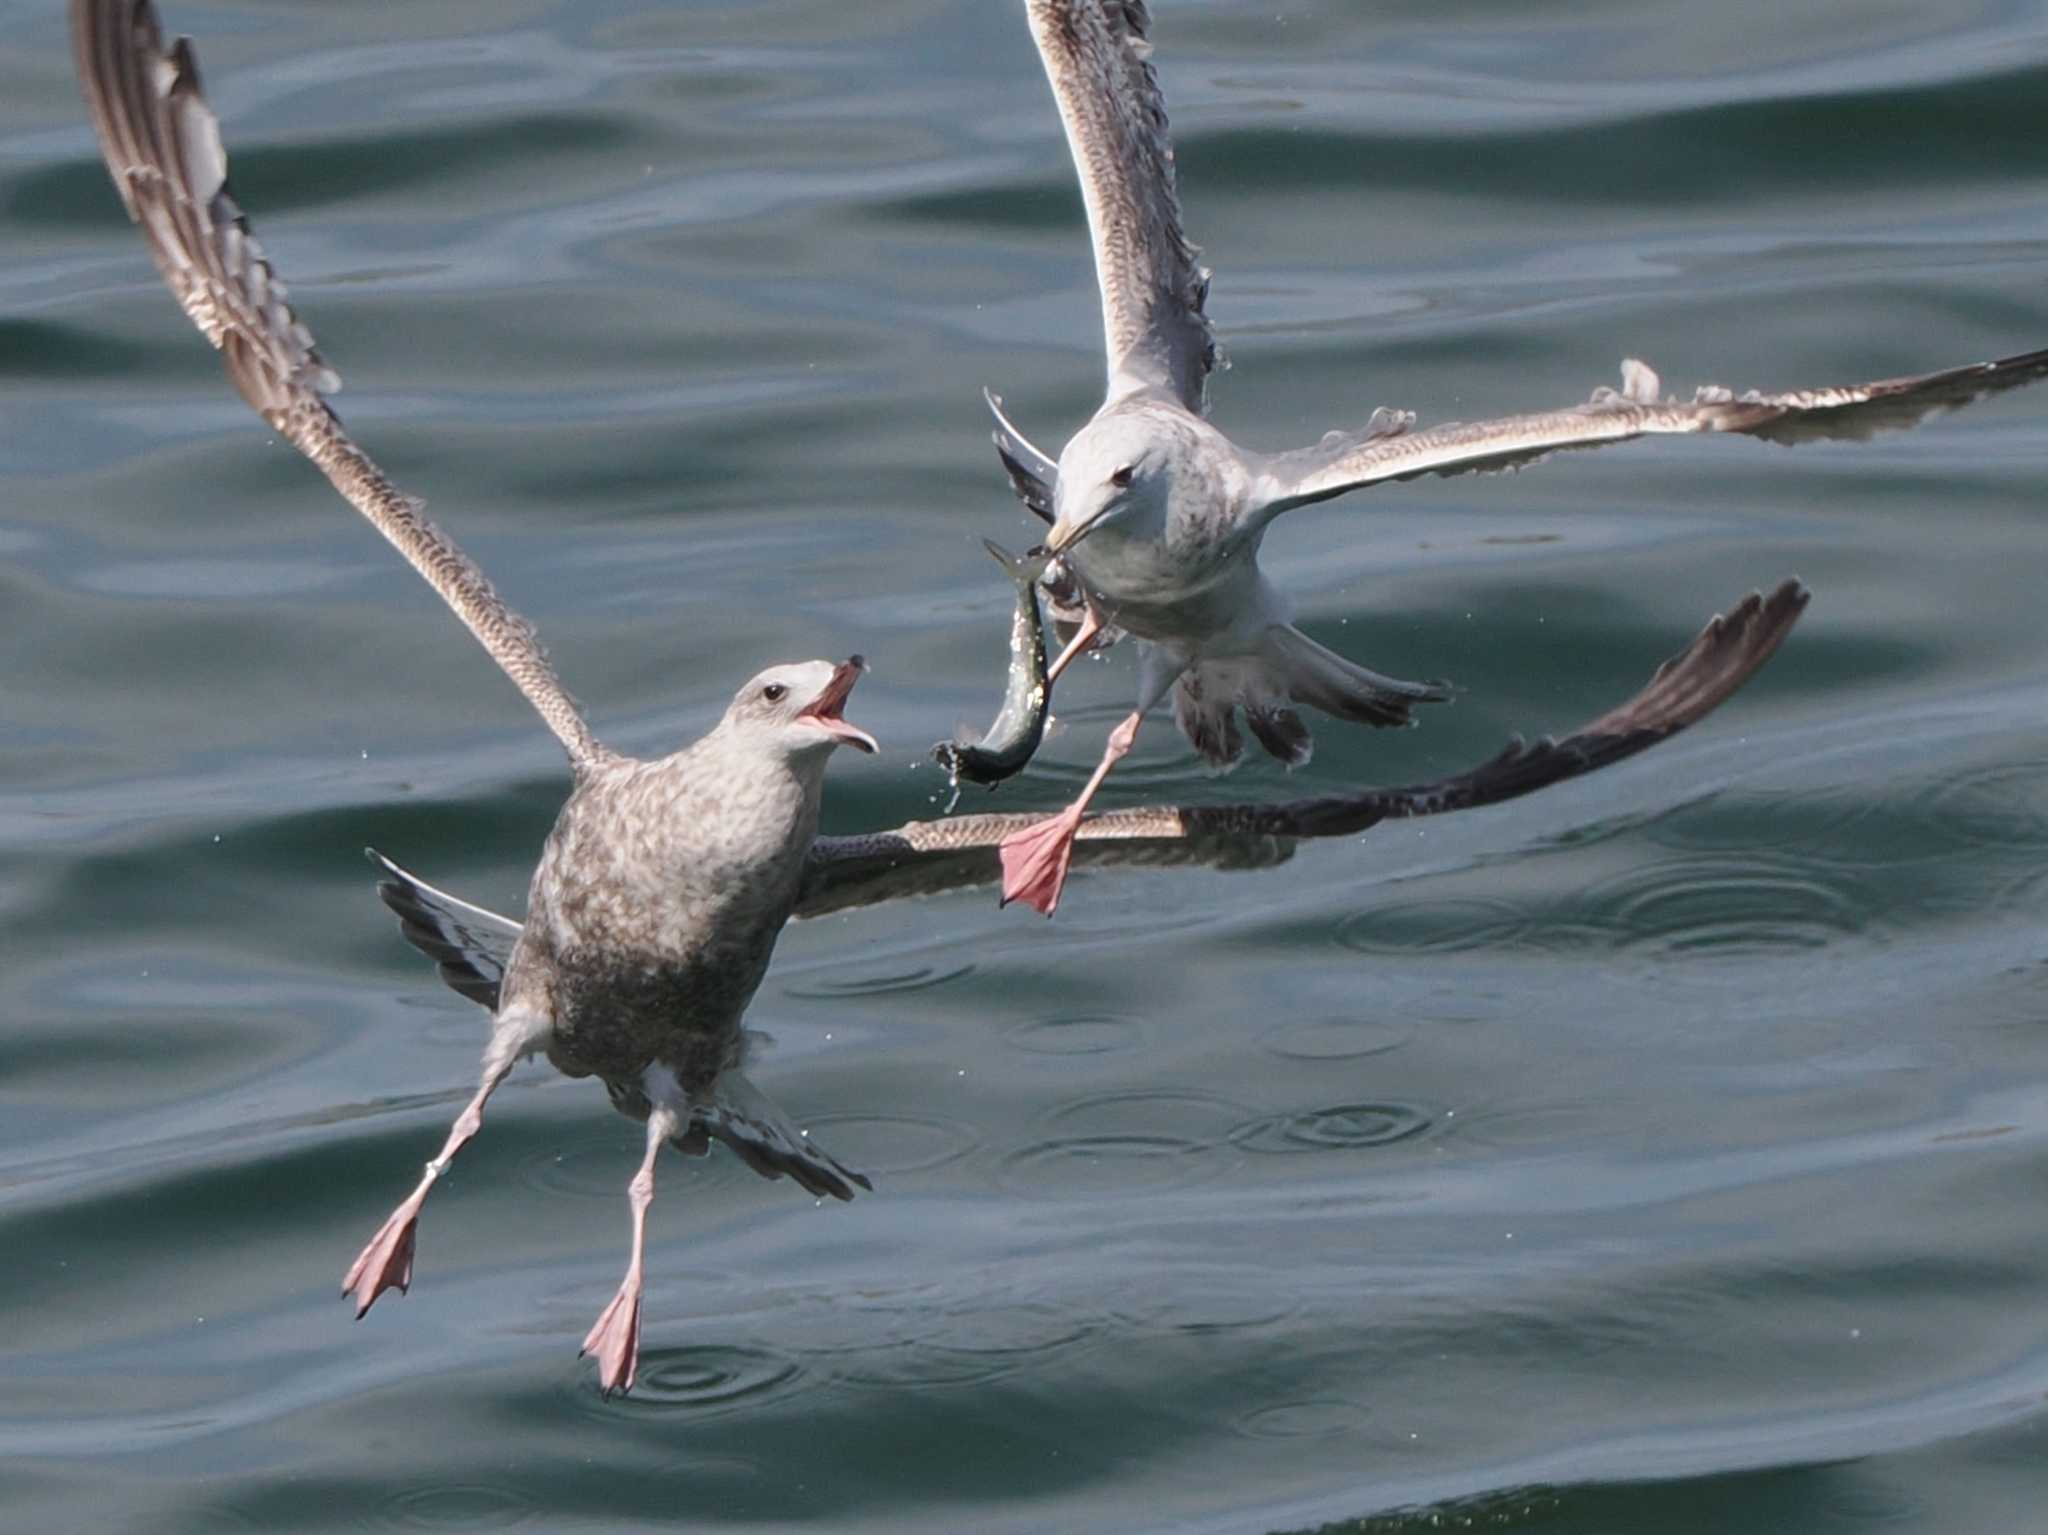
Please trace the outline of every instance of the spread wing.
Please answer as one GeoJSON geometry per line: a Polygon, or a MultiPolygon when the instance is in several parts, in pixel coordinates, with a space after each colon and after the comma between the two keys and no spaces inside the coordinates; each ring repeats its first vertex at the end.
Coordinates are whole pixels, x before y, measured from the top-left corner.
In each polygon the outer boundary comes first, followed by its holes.
{"type": "Polygon", "coordinates": [[[1654,434],[1734,433],[1789,445],[1824,439],[1863,440],[1882,430],[1904,429],[1994,393],[2034,382],[2048,372],[2048,349],[1982,363],[1864,384],[1775,393],[1702,387],[1690,402],[1661,397],[1659,376],[1636,359],[1622,364],[1623,389],[1601,388],[1584,404],[1547,412],[1412,431],[1412,414],[1379,410],[1362,433],[1330,433],[1319,446],[1261,460],[1263,514],[1270,515],[1381,482],[1518,468],[1560,450],[1593,447],[1654,434]]]}
{"type": "Polygon", "coordinates": [[[471,904],[431,886],[374,849],[364,849],[367,857],[384,872],[377,891],[386,906],[398,917],[404,938],[436,963],[441,978],[452,990],[496,1013],[504,973],[521,930],[521,923],[471,904]]]}
{"type": "Polygon", "coordinates": [[[1209,277],[1182,231],[1165,108],[1150,60],[1149,15],[1143,0],[1027,0],[1029,24],[1058,105],[1086,206],[1102,303],[1110,398],[1141,388],[1164,389],[1197,414],[1203,410],[1207,376],[1216,364],[1216,346],[1204,309],[1209,277]]]}
{"type": "Polygon", "coordinates": [[[275,431],[305,455],[435,589],[517,685],[578,763],[603,752],[545,655],[532,626],[504,604],[478,567],[422,514],[420,502],[398,491],[348,435],[325,398],[340,388],[227,187],[227,162],[216,118],[205,99],[189,38],[165,48],[152,0],[70,0],[75,63],[106,164],[165,281],[194,324],[223,355],[229,376],[243,397],[275,431]]]}
{"type": "MultiPolygon", "coordinates": [[[[1789,579],[1767,596],[1752,594],[1724,616],[1715,616],[1688,646],[1660,667],[1643,690],[1562,738],[1514,739],[1499,754],[1465,773],[1418,785],[1368,789],[1265,804],[1135,807],[1097,813],[1082,821],[1073,858],[1076,867],[1254,869],[1285,863],[1303,838],[1358,834],[1381,821],[1439,814],[1500,803],[1591,772],[1645,750],[1704,717],[1746,683],[1777,649],[1809,602],[1804,585],[1789,579]]],[[[1043,819],[1042,813],[1023,812],[911,822],[887,832],[818,838],[812,847],[795,915],[808,917],[999,881],[998,844],[1007,833],[1043,819]]],[[[389,876],[379,892],[401,919],[404,936],[437,962],[451,987],[489,1006],[518,924],[441,892],[380,855],[371,855],[389,876]]]]}
{"type": "MultiPolygon", "coordinates": [[[[1264,867],[1286,861],[1301,838],[1357,834],[1384,820],[1433,815],[1499,803],[1593,771],[1647,749],[1704,717],[1742,686],[1773,654],[1808,604],[1809,593],[1801,583],[1788,579],[1767,597],[1753,593],[1724,616],[1717,616],[1636,695],[1562,738],[1513,739],[1501,753],[1467,772],[1432,782],[1393,788],[1371,788],[1275,803],[1140,807],[1102,812],[1083,820],[1075,847],[1074,866],[1159,866],[1264,867]]],[[[912,822],[891,831],[821,838],[814,842],[796,915],[807,917],[914,895],[995,882],[1001,877],[997,845],[1007,834],[1044,818],[1030,811],[912,822]]]]}

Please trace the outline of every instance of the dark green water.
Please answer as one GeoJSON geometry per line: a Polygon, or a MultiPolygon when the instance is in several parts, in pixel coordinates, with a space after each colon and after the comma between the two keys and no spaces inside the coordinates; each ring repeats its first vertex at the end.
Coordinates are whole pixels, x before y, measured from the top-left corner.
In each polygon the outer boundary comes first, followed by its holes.
{"type": "MultiPolygon", "coordinates": [[[[483,1020],[398,941],[358,851],[371,842],[473,897],[513,907],[565,783],[556,746],[425,589],[232,395],[123,222],[77,105],[57,6],[7,4],[0,124],[0,568],[6,617],[0,749],[0,1525],[25,1530],[657,1529],[1072,1530],[2014,1531],[2039,1524],[2048,1362],[2048,618],[2041,553],[2048,392],[2032,391],[1866,447],[1672,441],[1559,460],[1519,476],[1397,487],[1290,517],[1266,547],[1315,634],[1397,674],[1454,677],[1465,694],[1398,738],[1326,725],[1309,782],[1401,781],[1463,767],[1515,730],[1570,727],[1624,694],[1718,606],[1796,571],[1818,596],[1779,660],[1716,719],[1643,760],[1520,804],[1307,850],[1279,873],[1081,876],[1050,926],[978,892],[793,928],[752,1016],[775,1040],[756,1076],[877,1189],[828,1209],[719,1157],[662,1168],[640,1392],[601,1402],[574,1346],[618,1280],[638,1133],[594,1089],[528,1066],[427,1210],[415,1289],[355,1325],[335,1292],[344,1264],[432,1152],[473,1074],[483,1020]]],[[[844,831],[934,812],[925,743],[993,709],[1009,591],[978,542],[1031,536],[987,449],[982,384],[1054,446],[1097,401],[1096,301],[1062,140],[1016,7],[974,2],[177,4],[168,24],[198,33],[247,207],[347,386],[347,421],[538,623],[603,734],[645,752],[694,736],[761,663],[862,649],[878,663],[853,712],[887,750],[834,765],[826,816],[844,831]]],[[[1641,354],[1678,387],[1860,380],[2048,344],[2048,8],[2038,3],[1160,3],[1159,57],[1233,370],[1214,389],[1218,422],[1249,445],[1287,447],[1389,402],[1441,420],[1576,400],[1641,354]]],[[[1070,726],[1000,804],[1050,807],[1071,791],[1132,686],[1123,653],[1062,694],[1070,726]]],[[[1157,724],[1115,786],[1124,799],[1298,790],[1268,763],[1216,782],[1157,724]]]]}

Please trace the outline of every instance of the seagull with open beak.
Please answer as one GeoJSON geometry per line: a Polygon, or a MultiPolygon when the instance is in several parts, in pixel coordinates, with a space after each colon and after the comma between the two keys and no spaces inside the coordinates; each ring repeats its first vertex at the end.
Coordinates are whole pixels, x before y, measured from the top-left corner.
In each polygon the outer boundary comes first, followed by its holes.
{"type": "Polygon", "coordinates": [[[868,1183],[803,1135],[743,1075],[749,1037],[741,1022],[796,902],[817,830],[826,764],[841,744],[873,753],[877,743],[842,713],[865,664],[860,657],[771,667],[740,688],[714,729],[690,746],[648,762],[613,751],[595,736],[527,621],[502,600],[478,566],[394,484],[346,430],[326,398],[339,386],[227,187],[227,157],[188,41],[166,47],[150,0],[71,0],[74,50],[89,109],[115,185],[174,295],[223,356],[235,388],[272,428],[301,452],[442,597],[561,742],[574,779],[531,881],[527,918],[498,988],[479,1084],[421,1178],[351,1265],[342,1284],[361,1316],[384,1291],[410,1285],[421,1204],[459,1150],[480,1131],[485,1104],[519,1059],[542,1052],[566,1075],[599,1077],[618,1110],[647,1123],[645,1155],[630,1185],[632,1252],[625,1279],[585,1341],[606,1391],[631,1387],[637,1363],[645,1224],[660,1147],[701,1154],[719,1139],[765,1177],[789,1177],[812,1194],[847,1200],[868,1183]]]}

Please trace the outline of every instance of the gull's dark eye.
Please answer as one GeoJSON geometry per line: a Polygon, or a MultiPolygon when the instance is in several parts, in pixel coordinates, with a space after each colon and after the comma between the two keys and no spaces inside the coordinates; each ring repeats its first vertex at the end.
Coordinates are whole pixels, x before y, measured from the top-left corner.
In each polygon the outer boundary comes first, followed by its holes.
{"type": "Polygon", "coordinates": [[[762,697],[770,703],[779,702],[787,695],[788,689],[783,683],[772,683],[765,686],[762,691],[762,697]]]}
{"type": "Polygon", "coordinates": [[[1124,465],[1114,470],[1109,478],[1112,485],[1119,488],[1127,488],[1132,482],[1136,467],[1132,465],[1124,465]]]}

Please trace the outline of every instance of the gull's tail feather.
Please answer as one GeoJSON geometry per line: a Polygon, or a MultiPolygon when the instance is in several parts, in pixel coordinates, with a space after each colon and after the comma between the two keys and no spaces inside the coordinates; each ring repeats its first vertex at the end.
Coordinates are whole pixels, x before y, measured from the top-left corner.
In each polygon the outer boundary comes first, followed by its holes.
{"type": "Polygon", "coordinates": [[[1269,754],[1293,768],[1307,764],[1314,748],[1308,729],[1290,704],[1285,677],[1260,659],[1208,661],[1188,668],[1176,682],[1173,698],[1175,720],[1183,735],[1212,766],[1227,768],[1239,760],[1245,748],[1237,720],[1240,708],[1252,735],[1269,754]]]}
{"type": "Polygon", "coordinates": [[[1267,629],[1261,657],[1268,677],[1282,696],[1342,719],[1378,726],[1403,726],[1411,723],[1410,708],[1415,703],[1446,702],[1454,695],[1449,683],[1438,681],[1419,683],[1391,678],[1354,664],[1324,647],[1289,625],[1267,629]]]}
{"type": "Polygon", "coordinates": [[[851,1201],[857,1189],[872,1189],[869,1178],[842,1165],[790,1123],[779,1107],[735,1069],[721,1074],[712,1101],[695,1104],[688,1128],[675,1144],[687,1154],[703,1155],[711,1138],[725,1143],[749,1167],[769,1180],[788,1176],[813,1195],[851,1201]]]}
{"type": "Polygon", "coordinates": [[[1239,700],[1234,678],[1229,676],[1225,664],[1212,663],[1190,667],[1177,680],[1172,698],[1177,727],[1202,757],[1214,767],[1229,767],[1243,755],[1244,745],[1236,720],[1239,700]]]}
{"type": "Polygon", "coordinates": [[[1281,701],[1247,698],[1245,702],[1246,721],[1254,736],[1268,753],[1291,768],[1305,766],[1312,758],[1313,742],[1310,732],[1296,711],[1281,701]]]}

